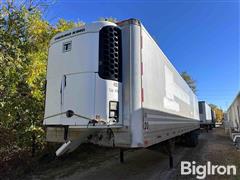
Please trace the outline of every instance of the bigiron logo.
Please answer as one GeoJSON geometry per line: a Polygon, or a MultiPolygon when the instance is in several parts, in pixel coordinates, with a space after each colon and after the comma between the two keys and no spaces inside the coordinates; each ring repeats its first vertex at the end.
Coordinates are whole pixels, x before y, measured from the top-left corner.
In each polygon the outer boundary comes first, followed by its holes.
{"type": "Polygon", "coordinates": [[[195,175],[197,179],[205,179],[207,175],[236,175],[236,173],[237,169],[235,165],[226,165],[228,166],[220,165],[214,165],[209,161],[204,165],[197,165],[195,161],[190,162],[188,161],[181,161],[181,175],[195,175]]]}

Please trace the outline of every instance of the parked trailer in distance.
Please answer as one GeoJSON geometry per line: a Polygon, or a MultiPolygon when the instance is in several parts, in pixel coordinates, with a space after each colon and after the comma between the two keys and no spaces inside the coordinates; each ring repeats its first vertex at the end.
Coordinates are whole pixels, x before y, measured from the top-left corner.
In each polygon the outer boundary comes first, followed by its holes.
{"type": "Polygon", "coordinates": [[[226,113],[226,124],[228,124],[227,128],[228,127],[229,128],[228,132],[230,133],[230,137],[232,138],[234,142],[239,141],[239,146],[240,144],[240,91],[235,98],[232,103],[229,107],[226,113]]]}
{"type": "Polygon", "coordinates": [[[64,144],[57,150],[56,155],[61,155],[66,152],[71,152],[80,144],[84,142],[91,142],[99,145],[122,148],[145,148],[170,139],[175,137],[185,135],[192,146],[196,145],[198,136],[196,132],[200,127],[199,123],[198,100],[196,96],[189,87],[155,42],[141,23],[135,19],[130,19],[119,23],[103,22],[97,22],[57,34],[50,42],[47,73],[47,83],[45,116],[43,124],[46,126],[47,135],[46,139],[50,142],[61,142],[64,144]]]}
{"type": "Polygon", "coordinates": [[[212,128],[213,128],[217,127],[215,126],[216,120],[216,115],[215,111],[211,108],[211,112],[212,122],[212,128]]]}
{"type": "Polygon", "coordinates": [[[198,106],[199,104],[199,108],[200,122],[200,127],[209,129],[212,129],[213,125],[213,116],[211,107],[204,101],[199,101],[198,106]]]}
{"type": "Polygon", "coordinates": [[[230,133],[230,129],[228,117],[226,116],[228,116],[226,111],[225,113],[224,111],[224,117],[223,115],[224,118],[223,123],[224,129],[226,134],[229,134],[230,133]]]}

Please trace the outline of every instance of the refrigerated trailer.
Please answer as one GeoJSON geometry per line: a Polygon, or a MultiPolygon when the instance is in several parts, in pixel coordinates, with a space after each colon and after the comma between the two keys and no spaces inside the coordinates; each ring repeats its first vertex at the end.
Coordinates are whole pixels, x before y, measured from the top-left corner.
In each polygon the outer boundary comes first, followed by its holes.
{"type": "Polygon", "coordinates": [[[199,101],[198,106],[199,104],[199,108],[200,122],[200,127],[205,128],[208,130],[208,129],[212,129],[213,125],[213,116],[211,107],[204,101],[199,101]]]}
{"type": "Polygon", "coordinates": [[[64,144],[57,150],[56,155],[58,156],[66,152],[71,152],[80,144],[84,142],[91,142],[99,145],[122,148],[145,148],[178,136],[186,135],[191,143],[196,145],[197,133],[195,133],[199,128],[198,99],[138,19],[130,19],[116,23],[104,21],[89,24],[57,34],[50,42],[47,71],[47,81],[44,125],[47,131],[46,140],[49,142],[60,142],[64,144]]]}
{"type": "Polygon", "coordinates": [[[229,107],[226,113],[226,116],[224,120],[227,125],[228,123],[227,129],[228,127],[228,132],[230,133],[230,137],[232,138],[234,142],[237,141],[239,141],[239,148],[240,146],[240,92],[238,92],[237,96],[235,98],[232,103],[229,107]]]}

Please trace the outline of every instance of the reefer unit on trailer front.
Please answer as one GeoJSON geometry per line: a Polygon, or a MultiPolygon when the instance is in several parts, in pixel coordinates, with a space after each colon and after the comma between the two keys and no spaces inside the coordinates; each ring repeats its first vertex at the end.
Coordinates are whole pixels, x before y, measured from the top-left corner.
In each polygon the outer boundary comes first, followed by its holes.
{"type": "Polygon", "coordinates": [[[46,103],[44,124],[47,128],[47,141],[54,142],[65,142],[57,154],[67,151],[71,151],[79,144],[87,141],[106,146],[133,148],[146,147],[198,129],[199,125],[198,99],[143,26],[138,20],[132,19],[117,23],[105,22],[98,22],[86,25],[58,34],[52,39],[50,43],[47,74],[47,80],[46,103]]]}

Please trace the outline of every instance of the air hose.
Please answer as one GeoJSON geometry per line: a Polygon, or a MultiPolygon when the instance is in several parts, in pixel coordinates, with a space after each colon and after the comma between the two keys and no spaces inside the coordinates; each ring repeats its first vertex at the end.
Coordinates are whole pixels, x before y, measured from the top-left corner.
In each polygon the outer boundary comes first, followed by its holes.
{"type": "Polygon", "coordinates": [[[91,118],[78,114],[74,113],[75,112],[71,110],[67,110],[69,111],[59,113],[49,116],[48,116],[43,119],[46,119],[54,117],[65,114],[67,115],[65,116],[69,118],[73,116],[79,117],[84,119],[89,120],[87,127],[88,126],[90,125],[88,124],[93,124],[94,127],[96,125],[94,124],[101,122],[105,124],[107,124],[105,121],[101,120],[99,120],[91,118]]]}

